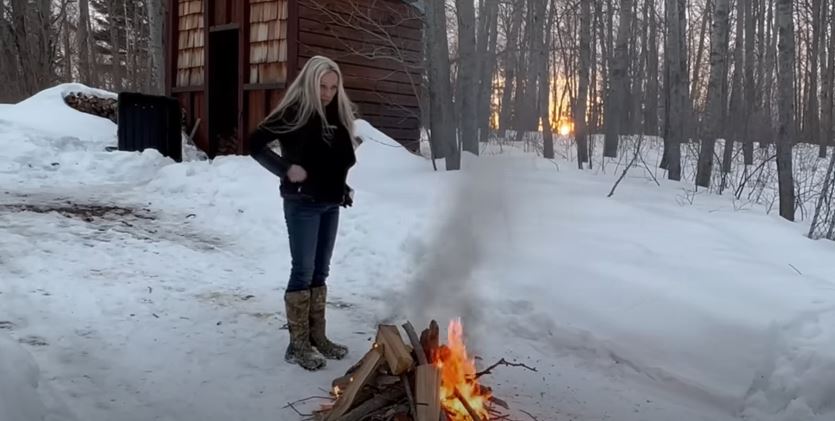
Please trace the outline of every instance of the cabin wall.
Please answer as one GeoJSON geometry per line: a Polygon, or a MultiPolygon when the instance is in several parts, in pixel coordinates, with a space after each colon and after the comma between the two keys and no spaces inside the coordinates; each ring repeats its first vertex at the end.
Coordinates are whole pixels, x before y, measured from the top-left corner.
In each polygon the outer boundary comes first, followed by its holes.
{"type": "Polygon", "coordinates": [[[208,149],[206,120],[205,113],[205,98],[204,86],[205,78],[206,14],[204,0],[177,0],[169,2],[169,42],[167,46],[167,94],[176,98],[184,109],[186,129],[190,132],[199,118],[200,122],[194,138],[196,145],[203,150],[208,149]]]}
{"type": "Polygon", "coordinates": [[[326,55],[339,63],[343,71],[346,90],[359,109],[359,116],[412,150],[418,150],[420,111],[417,97],[421,79],[422,53],[422,22],[415,9],[399,0],[171,0],[169,12],[168,93],[179,100],[186,114],[186,130],[190,131],[199,122],[194,141],[201,150],[225,153],[248,153],[246,138],[280,101],[286,87],[309,58],[318,54],[326,55]],[[237,57],[227,57],[237,62],[239,79],[231,88],[238,91],[237,102],[229,105],[226,79],[214,79],[228,73],[228,66],[213,76],[209,63],[218,63],[218,56],[211,61],[209,41],[223,38],[218,31],[237,31],[239,42],[237,57]],[[218,148],[218,141],[209,141],[209,133],[219,132],[218,125],[209,122],[209,115],[223,115],[226,109],[238,115],[236,149],[218,148]],[[211,99],[224,98],[223,103],[211,99]]]}
{"type": "Polygon", "coordinates": [[[202,86],[204,81],[205,59],[204,49],[205,41],[204,0],[178,0],[177,27],[177,37],[176,86],[178,88],[202,86]]]}
{"type": "Polygon", "coordinates": [[[223,25],[231,25],[238,24],[243,21],[240,12],[241,9],[238,5],[239,0],[212,0],[212,9],[210,16],[212,26],[223,25]]]}
{"type": "Polygon", "coordinates": [[[398,0],[298,0],[298,68],[300,69],[309,58],[318,54],[327,56],[337,61],[344,75],[344,82],[347,93],[358,106],[360,118],[366,119],[373,125],[411,150],[418,150],[420,111],[418,99],[421,82],[422,52],[422,21],[414,8],[398,0]]]}

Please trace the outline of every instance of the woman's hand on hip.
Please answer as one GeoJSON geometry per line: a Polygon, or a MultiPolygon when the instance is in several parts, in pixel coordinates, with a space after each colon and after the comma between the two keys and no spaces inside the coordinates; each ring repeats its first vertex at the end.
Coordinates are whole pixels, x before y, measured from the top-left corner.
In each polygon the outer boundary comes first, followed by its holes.
{"type": "Polygon", "coordinates": [[[296,183],[303,182],[307,177],[307,173],[305,169],[298,165],[294,164],[289,167],[287,171],[287,177],[291,182],[296,183]]]}

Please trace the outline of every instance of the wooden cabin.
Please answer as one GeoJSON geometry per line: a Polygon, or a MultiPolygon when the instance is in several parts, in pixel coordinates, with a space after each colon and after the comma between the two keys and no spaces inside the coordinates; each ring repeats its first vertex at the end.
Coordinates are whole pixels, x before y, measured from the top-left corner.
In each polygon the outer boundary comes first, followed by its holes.
{"type": "Polygon", "coordinates": [[[420,116],[419,95],[423,70],[422,18],[419,8],[410,0],[170,0],[169,5],[166,94],[175,97],[184,109],[187,132],[195,129],[194,143],[210,156],[248,152],[246,137],[278,103],[284,91],[307,60],[314,55],[324,55],[336,61],[343,72],[346,91],[358,107],[358,115],[411,151],[419,150],[420,116]]]}

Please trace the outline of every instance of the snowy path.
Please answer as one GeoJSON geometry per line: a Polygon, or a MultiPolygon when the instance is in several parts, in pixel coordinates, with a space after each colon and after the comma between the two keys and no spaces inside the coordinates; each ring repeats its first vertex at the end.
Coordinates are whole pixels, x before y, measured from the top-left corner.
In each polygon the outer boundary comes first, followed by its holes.
{"type": "MultiPolygon", "coordinates": [[[[746,394],[759,408],[788,405],[779,385],[829,368],[827,360],[811,354],[832,331],[822,320],[831,319],[835,285],[822,279],[829,272],[812,265],[815,254],[777,260],[777,248],[755,247],[736,235],[755,226],[728,215],[734,226],[703,223],[699,211],[657,209],[627,200],[618,204],[618,220],[579,209],[600,209],[599,196],[584,197],[580,190],[606,187],[600,182],[549,187],[528,179],[531,188],[565,194],[573,188],[579,202],[543,205],[519,203],[492,216],[528,223],[478,233],[480,255],[457,285],[421,278],[419,262],[432,259],[430,238],[421,232],[443,224],[445,208],[420,208],[412,215],[398,216],[396,202],[374,202],[375,188],[365,192],[365,205],[344,212],[332,279],[331,329],[355,350],[348,361],[332,362],[325,372],[310,374],[285,364],[281,358],[285,341],[281,295],[287,266],[282,226],[230,229],[236,222],[203,217],[225,212],[223,203],[166,202],[161,196],[145,204],[147,187],[81,190],[71,194],[9,192],[0,197],[0,273],[5,280],[0,306],[8,312],[0,326],[32,351],[48,380],[81,419],[166,420],[199,419],[296,419],[285,404],[293,400],[319,394],[367,348],[376,322],[425,316],[411,303],[415,291],[442,288],[422,301],[440,321],[465,313],[470,340],[482,367],[503,357],[537,367],[538,373],[502,367],[486,378],[497,394],[540,419],[605,420],[730,420],[743,409],[746,394]],[[756,286],[781,281],[786,275],[810,280],[789,293],[816,309],[796,321],[769,329],[771,319],[759,309],[792,313],[799,300],[777,301],[769,288],[757,299],[756,286]],[[664,240],[663,227],[648,223],[663,216],[672,219],[680,235],[708,234],[711,238],[677,251],[678,239],[664,240]],[[739,288],[722,291],[723,284],[744,282],[723,269],[724,258],[736,263],[732,273],[751,272],[744,300],[739,288]],[[690,254],[708,255],[715,263],[706,267],[686,257],[690,254]],[[717,310],[737,306],[724,322],[713,317],[717,310]],[[808,350],[787,347],[798,340],[808,342],[808,350]],[[693,273],[679,281],[667,271],[693,273]],[[808,272],[802,278],[788,264],[808,272]],[[271,255],[262,254],[267,244],[275,250],[271,255]],[[706,352],[713,347],[724,347],[721,353],[706,352]],[[596,224],[609,224],[609,230],[598,230],[596,224]],[[573,241],[553,241],[555,234],[573,241]],[[767,381],[751,383],[761,373],[767,381]],[[527,253],[513,253],[521,245],[527,253]]],[[[234,212],[245,218],[282,218],[276,213],[246,205],[234,212]]],[[[831,405],[823,395],[815,405],[825,410],[831,405]]]]}

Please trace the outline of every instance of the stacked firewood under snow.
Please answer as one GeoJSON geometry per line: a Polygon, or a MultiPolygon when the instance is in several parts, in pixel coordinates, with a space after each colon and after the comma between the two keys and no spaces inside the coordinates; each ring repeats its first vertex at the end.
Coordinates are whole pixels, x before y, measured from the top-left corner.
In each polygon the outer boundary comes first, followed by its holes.
{"type": "Polygon", "coordinates": [[[115,123],[117,120],[117,112],[118,102],[116,98],[105,98],[77,92],[68,94],[64,97],[64,101],[71,107],[79,111],[109,119],[115,123]]]}
{"type": "Polygon", "coordinates": [[[313,414],[316,420],[331,421],[391,420],[400,421],[486,421],[498,415],[492,408],[494,404],[506,408],[506,403],[492,396],[491,390],[478,384],[474,363],[467,355],[460,323],[454,321],[449,325],[448,344],[439,344],[439,331],[437,323],[433,321],[419,338],[410,322],[402,325],[411,345],[405,343],[396,325],[380,325],[373,346],[344,376],[334,380],[331,393],[336,399],[329,405],[313,414]]]}

